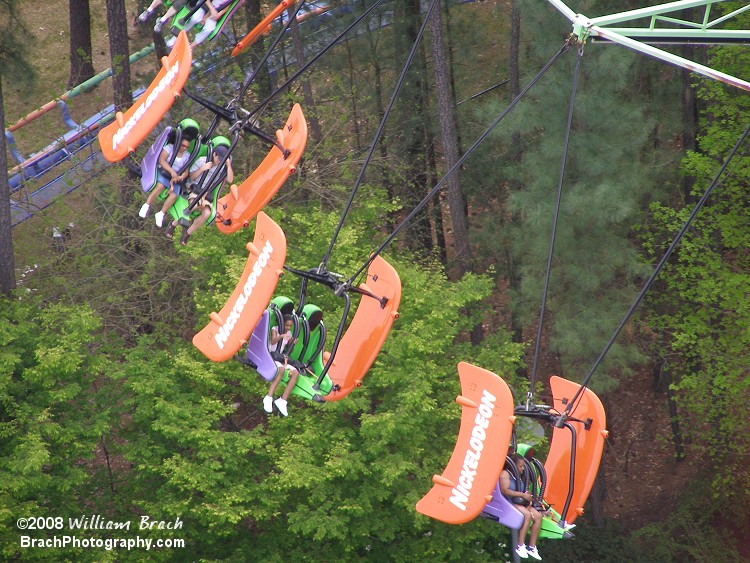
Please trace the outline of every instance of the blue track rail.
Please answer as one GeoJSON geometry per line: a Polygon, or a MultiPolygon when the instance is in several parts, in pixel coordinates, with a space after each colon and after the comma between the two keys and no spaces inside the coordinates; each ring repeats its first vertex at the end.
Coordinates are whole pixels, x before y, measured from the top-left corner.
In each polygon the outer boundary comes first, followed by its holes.
{"type": "MultiPolygon", "coordinates": [[[[56,198],[77,189],[89,180],[95,167],[106,168],[110,164],[103,157],[100,150],[94,149],[99,128],[113,120],[115,113],[114,105],[109,106],[91,117],[79,125],[71,119],[64,101],[60,101],[64,121],[71,129],[64,135],[40,151],[26,158],[18,151],[13,135],[7,130],[5,134],[11,155],[20,164],[20,170],[8,177],[11,196],[11,223],[14,227],[54,202],[56,198]],[[71,164],[65,170],[30,193],[22,193],[27,184],[48,174],[63,164],[71,164]]],[[[147,89],[143,87],[132,93],[135,100],[147,89]]]]}

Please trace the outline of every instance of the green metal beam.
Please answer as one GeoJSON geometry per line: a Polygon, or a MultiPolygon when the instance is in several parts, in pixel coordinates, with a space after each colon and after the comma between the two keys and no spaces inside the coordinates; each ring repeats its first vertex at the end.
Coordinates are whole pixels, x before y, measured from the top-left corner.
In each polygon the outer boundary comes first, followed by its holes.
{"type": "Polygon", "coordinates": [[[581,14],[577,14],[560,0],[546,0],[571,21],[573,28],[573,36],[580,42],[602,40],[620,44],[631,49],[722,82],[750,91],[750,82],[735,77],[654,47],[648,43],[664,43],[681,44],[696,43],[713,44],[750,42],[750,30],[718,30],[712,28],[750,9],[750,2],[717,19],[710,20],[710,9],[712,5],[727,0],[683,0],[595,18],[589,18],[581,14]],[[697,7],[704,7],[702,21],[698,22],[666,16],[665,14],[697,7]],[[645,18],[651,18],[649,27],[629,27],[607,28],[609,24],[628,22],[645,18]],[[672,27],[659,28],[657,24],[671,24],[672,27]]]}

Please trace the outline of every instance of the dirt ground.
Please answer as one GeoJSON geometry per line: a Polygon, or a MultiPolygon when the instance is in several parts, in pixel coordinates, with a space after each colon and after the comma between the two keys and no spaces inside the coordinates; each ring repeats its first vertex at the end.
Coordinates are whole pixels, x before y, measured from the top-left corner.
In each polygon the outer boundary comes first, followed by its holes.
{"type": "MultiPolygon", "coordinates": [[[[31,37],[27,50],[28,60],[36,70],[36,78],[29,85],[5,80],[3,90],[6,127],[10,127],[20,119],[41,105],[58,98],[68,90],[67,83],[70,68],[69,53],[69,9],[67,0],[51,0],[44,2],[20,2],[20,16],[31,37]]],[[[38,150],[69,129],[61,119],[59,110],[53,110],[14,133],[20,150],[27,154],[38,150]]],[[[105,0],[90,0],[93,64],[97,73],[106,70],[111,67],[105,0]]],[[[71,117],[79,123],[113,102],[112,79],[106,79],[90,93],[70,99],[68,103],[71,117]]],[[[142,34],[132,28],[134,15],[137,10],[136,0],[126,0],[131,52],[135,52],[151,42],[150,34],[142,34]]],[[[139,73],[146,73],[159,62],[152,55],[131,66],[132,77],[137,80],[139,73]]]]}
{"type": "Polygon", "coordinates": [[[649,523],[665,519],[672,510],[694,473],[690,457],[680,462],[675,460],[674,449],[670,441],[671,435],[669,414],[665,395],[654,392],[652,375],[648,369],[644,369],[618,391],[616,400],[604,400],[609,436],[605,450],[602,467],[606,481],[605,515],[617,521],[627,529],[635,529],[649,523]]]}

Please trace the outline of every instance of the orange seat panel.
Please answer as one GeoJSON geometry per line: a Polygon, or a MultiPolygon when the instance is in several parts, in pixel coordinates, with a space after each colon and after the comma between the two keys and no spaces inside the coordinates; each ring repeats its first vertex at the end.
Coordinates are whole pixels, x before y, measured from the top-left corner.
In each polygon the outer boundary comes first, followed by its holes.
{"type": "Polygon", "coordinates": [[[282,273],[286,255],[286,240],[282,228],[263,212],[258,215],[253,242],[247,245],[250,254],[242,275],[234,291],[220,313],[211,313],[209,324],[193,337],[193,344],[212,361],[221,362],[230,359],[247,340],[260,319],[272,297],[279,278],[282,273]]]}
{"type": "MultiPolygon", "coordinates": [[[[547,485],[544,498],[568,523],[572,523],[581,514],[598,472],[606,436],[606,416],[602,403],[594,392],[586,388],[569,416],[585,421],[591,419],[590,427],[587,431],[583,422],[568,421],[576,431],[576,448],[573,493],[567,513],[562,514],[569,489],[571,452],[571,432],[566,428],[554,428],[549,453],[545,462],[545,468],[547,475],[547,485]]],[[[553,408],[562,414],[569,402],[580,388],[580,385],[557,376],[551,376],[550,382],[553,398],[553,408]]]]}
{"type": "Polygon", "coordinates": [[[333,362],[327,373],[335,385],[340,387],[326,396],[326,401],[335,401],[344,398],[355,388],[359,386],[381,349],[394,321],[398,316],[398,309],[401,297],[401,282],[397,272],[384,258],[377,256],[369,266],[366,281],[360,288],[365,288],[378,297],[386,297],[388,301],[383,309],[377,300],[366,295],[362,296],[354,317],[351,323],[341,340],[333,362]]]}
{"type": "Polygon", "coordinates": [[[276,18],[292,3],[291,0],[283,0],[248,33],[238,42],[232,51],[231,55],[235,58],[254,43],[263,35],[270,31],[272,22],[276,18]]]}
{"type": "Polygon", "coordinates": [[[458,365],[462,393],[455,399],[462,407],[460,430],[454,451],[442,475],[433,476],[434,487],[415,505],[418,512],[450,524],[459,524],[467,522],[478,516],[492,497],[492,492],[499,478],[507,456],[515,418],[513,396],[507,384],[494,373],[461,361],[458,365]]]}
{"type": "Polygon", "coordinates": [[[99,131],[98,138],[104,157],[110,162],[118,162],[134,151],[137,147],[151,132],[162,119],[179,95],[190,73],[192,61],[192,53],[189,40],[185,32],[181,31],[173,48],[168,56],[162,58],[162,67],[148,88],[133,105],[125,113],[117,112],[115,121],[99,131]]]}
{"type": "Polygon", "coordinates": [[[304,115],[299,104],[295,104],[283,129],[276,132],[277,139],[283,147],[291,152],[286,159],[280,149],[275,145],[260,164],[240,186],[232,185],[227,195],[219,199],[217,204],[216,223],[218,229],[225,234],[231,234],[246,226],[265,206],[295,170],[305,148],[308,132],[304,115]]]}

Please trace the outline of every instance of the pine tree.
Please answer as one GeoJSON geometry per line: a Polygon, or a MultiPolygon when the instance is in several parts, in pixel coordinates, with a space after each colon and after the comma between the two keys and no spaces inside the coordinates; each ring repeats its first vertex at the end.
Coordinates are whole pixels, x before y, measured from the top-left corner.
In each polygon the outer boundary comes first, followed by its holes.
{"type": "MultiPolygon", "coordinates": [[[[30,83],[34,74],[24,54],[24,46],[27,42],[28,35],[16,11],[17,5],[16,0],[0,0],[0,125],[5,123],[2,85],[4,80],[13,79],[18,83],[30,83]]],[[[7,173],[7,155],[5,134],[0,136],[0,295],[7,295],[16,286],[14,253],[13,248],[11,225],[10,190],[7,173]]]]}
{"type": "MultiPolygon", "coordinates": [[[[647,273],[632,235],[646,203],[659,191],[661,177],[654,175],[649,157],[654,140],[659,134],[656,117],[646,102],[654,96],[642,87],[642,76],[655,68],[639,56],[624,49],[601,49],[597,44],[584,46],[578,80],[553,258],[541,351],[558,356],[563,377],[580,380],[587,372],[637,294],[637,276],[647,273]]],[[[495,183],[520,186],[510,193],[501,220],[508,227],[499,232],[505,247],[494,252],[512,257],[512,264],[520,277],[519,291],[513,293],[512,306],[533,337],[542,299],[563,151],[576,54],[574,46],[539,81],[498,130],[508,150],[495,176],[483,179],[483,185],[495,183]]],[[[523,62],[525,85],[563,44],[569,23],[548,5],[538,4],[523,6],[523,26],[530,36],[523,62]]],[[[610,351],[593,384],[601,390],[611,386],[617,373],[626,374],[641,354],[622,337],[610,351]]],[[[662,74],[680,77],[679,70],[657,67],[662,74]]],[[[662,86],[660,96],[668,96],[672,89],[662,86]]],[[[490,106],[496,115],[500,110],[497,105],[490,106]]],[[[497,233],[496,225],[488,232],[497,233]]],[[[658,116],[665,121],[668,114],[658,116]]]]}
{"type": "Polygon", "coordinates": [[[93,65],[91,38],[89,0],[69,0],[70,37],[70,70],[68,82],[68,87],[72,88],[94,76],[95,72],[93,65]]]}

